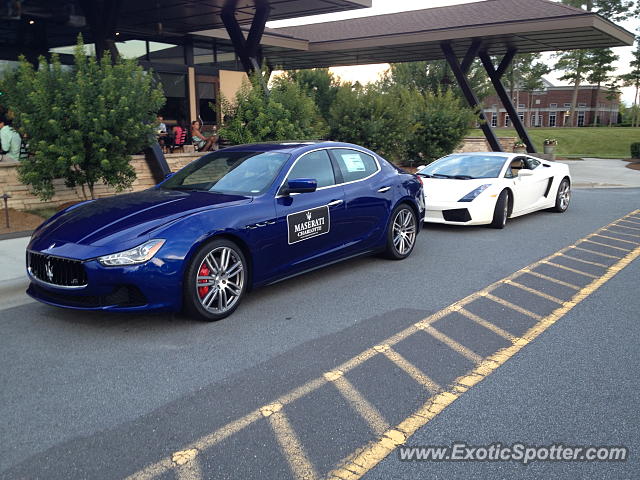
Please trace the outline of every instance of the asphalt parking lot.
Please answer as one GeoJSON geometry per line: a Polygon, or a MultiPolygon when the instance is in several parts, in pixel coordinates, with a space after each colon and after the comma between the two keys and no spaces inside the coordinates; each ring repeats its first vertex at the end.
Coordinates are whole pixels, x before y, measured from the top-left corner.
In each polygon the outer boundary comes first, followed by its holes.
{"type": "Polygon", "coordinates": [[[505,230],[428,226],[419,237],[415,252],[407,261],[397,262],[371,257],[354,260],[253,292],[233,316],[218,323],[202,323],[177,315],[106,315],[60,310],[34,303],[0,310],[1,364],[0,478],[343,478],[449,478],[466,475],[502,478],[551,476],[629,478],[639,468],[634,455],[625,464],[542,464],[533,468],[510,464],[400,463],[392,453],[398,444],[446,444],[452,441],[550,443],[558,439],[572,443],[624,444],[637,452],[638,422],[629,405],[637,405],[638,327],[632,316],[638,311],[637,287],[640,222],[638,189],[576,190],[571,208],[564,214],[541,212],[510,221],[505,230]]]}

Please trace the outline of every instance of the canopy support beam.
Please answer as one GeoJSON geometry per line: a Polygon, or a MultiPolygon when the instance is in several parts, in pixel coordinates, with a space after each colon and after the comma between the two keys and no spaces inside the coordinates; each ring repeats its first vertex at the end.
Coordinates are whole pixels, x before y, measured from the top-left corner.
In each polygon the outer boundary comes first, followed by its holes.
{"type": "Polygon", "coordinates": [[[520,138],[525,144],[529,153],[536,153],[536,150],[523,123],[518,115],[517,111],[510,97],[501,82],[501,78],[510,65],[517,52],[516,48],[510,48],[504,56],[497,68],[495,67],[487,51],[485,50],[479,52],[479,57],[484,66],[496,92],[500,99],[508,114],[510,119],[520,138]]]}
{"type": "Polygon", "coordinates": [[[479,45],[474,42],[468,50],[463,63],[467,70],[467,72],[464,71],[450,43],[442,42],[441,48],[446,59],[469,105],[477,111],[480,122],[480,126],[492,150],[499,152],[503,151],[499,141],[491,127],[487,121],[478,99],[470,85],[467,78],[467,74],[479,45]]]}
{"type": "MultiPolygon", "coordinates": [[[[235,16],[237,0],[233,0],[226,3],[221,12],[221,18],[237,55],[241,62],[246,73],[248,74],[261,72],[260,57],[260,43],[269,14],[269,3],[265,0],[254,0],[255,8],[255,12],[248,35],[245,37],[235,16]]],[[[267,86],[262,78],[263,89],[267,92],[267,86]]]]}

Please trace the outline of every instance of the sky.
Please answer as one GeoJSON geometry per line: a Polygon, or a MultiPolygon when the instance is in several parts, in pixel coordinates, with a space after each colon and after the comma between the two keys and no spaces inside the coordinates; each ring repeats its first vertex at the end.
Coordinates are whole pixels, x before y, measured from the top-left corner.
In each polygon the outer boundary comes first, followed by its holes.
{"type": "MultiPolygon", "coordinates": [[[[339,20],[360,17],[420,9],[447,6],[457,4],[470,3],[476,0],[372,0],[372,8],[362,9],[338,13],[326,14],[287,20],[267,22],[267,26],[273,28],[339,20]]],[[[388,69],[388,64],[339,67],[333,67],[331,71],[345,81],[359,81],[363,83],[377,80],[382,73],[388,69]]],[[[630,70],[629,63],[632,59],[633,47],[615,47],[613,52],[621,58],[614,64],[617,74],[623,74],[630,70]]],[[[640,18],[634,18],[619,24],[632,33],[640,34],[640,18]]],[[[634,90],[633,86],[622,89],[622,100],[628,105],[633,104],[634,90]]],[[[563,74],[559,72],[553,72],[545,77],[552,83],[556,85],[569,85],[557,78],[563,74]]],[[[541,59],[550,65],[554,62],[550,54],[545,53],[541,59]]]]}

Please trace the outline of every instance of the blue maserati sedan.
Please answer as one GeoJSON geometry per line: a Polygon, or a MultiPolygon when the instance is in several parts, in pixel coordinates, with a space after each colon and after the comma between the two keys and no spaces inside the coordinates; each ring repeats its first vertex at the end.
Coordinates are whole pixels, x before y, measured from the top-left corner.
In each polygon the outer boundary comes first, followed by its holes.
{"type": "Polygon", "coordinates": [[[52,305],[76,309],[122,311],[159,310],[186,310],[192,315],[209,321],[224,318],[235,310],[248,290],[362,254],[382,252],[392,259],[404,259],[412,252],[425,214],[421,179],[396,167],[373,152],[352,144],[329,142],[298,142],[294,143],[269,143],[235,146],[202,156],[154,187],[144,191],[76,204],[51,217],[35,231],[27,248],[26,261],[30,284],[27,293],[37,300],[52,305]]]}

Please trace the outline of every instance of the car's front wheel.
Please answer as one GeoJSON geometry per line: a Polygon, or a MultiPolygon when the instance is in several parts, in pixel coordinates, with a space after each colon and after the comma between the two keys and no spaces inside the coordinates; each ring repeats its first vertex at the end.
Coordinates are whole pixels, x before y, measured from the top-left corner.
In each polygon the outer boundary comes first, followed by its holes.
{"type": "Polygon", "coordinates": [[[417,224],[416,215],[413,209],[407,204],[401,204],[394,209],[391,216],[391,221],[388,228],[387,235],[387,243],[385,252],[387,257],[396,260],[400,260],[405,258],[410,255],[414,247],[417,233],[417,224]]]}
{"type": "Polygon", "coordinates": [[[558,189],[556,197],[556,201],[555,205],[553,209],[556,212],[563,213],[568,209],[571,197],[571,191],[569,179],[565,178],[561,182],[558,189]]]}
{"type": "Polygon", "coordinates": [[[502,229],[505,227],[509,213],[509,195],[507,191],[503,190],[500,194],[496,202],[494,212],[493,219],[490,224],[491,228],[502,229]]]}
{"type": "Polygon", "coordinates": [[[186,274],[184,290],[185,308],[193,316],[209,321],[215,321],[229,316],[238,306],[246,291],[247,275],[247,262],[241,250],[234,242],[224,239],[213,239],[202,247],[189,264],[186,274]]]}

